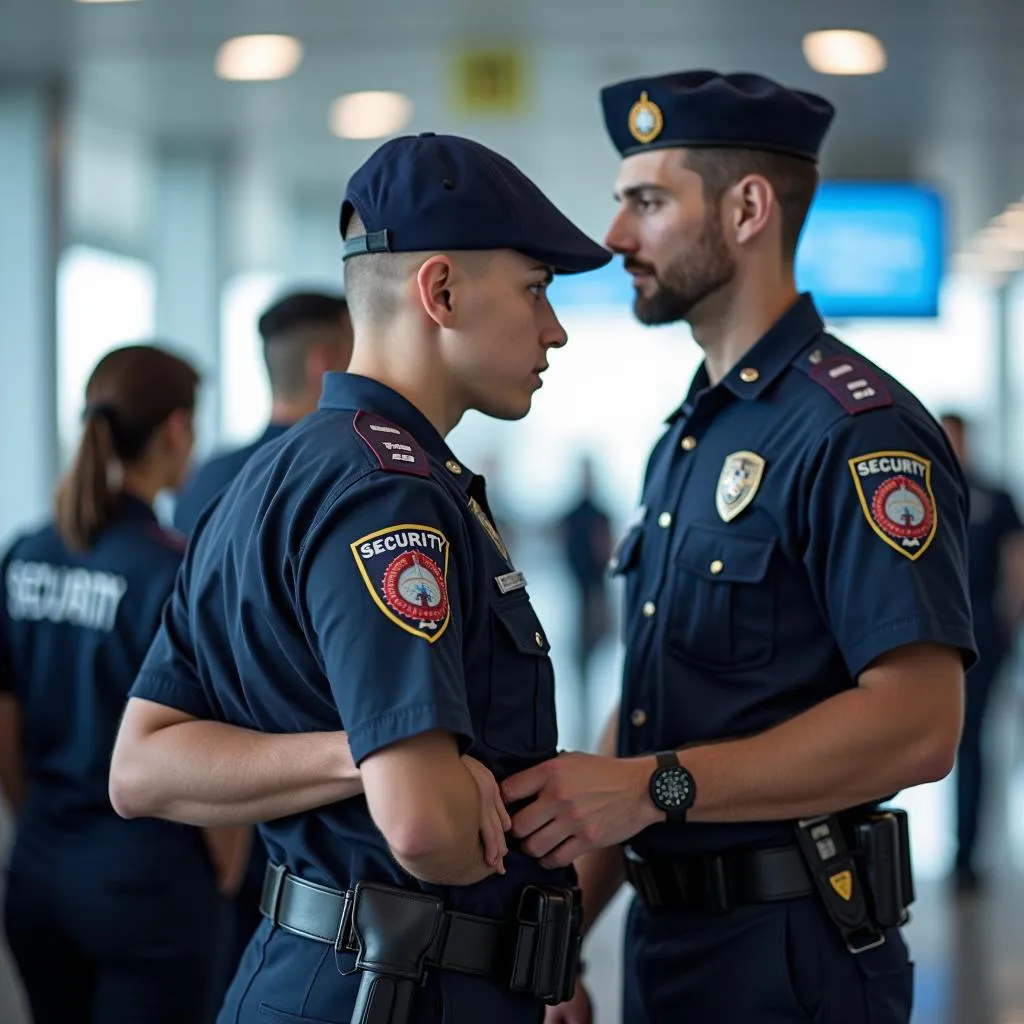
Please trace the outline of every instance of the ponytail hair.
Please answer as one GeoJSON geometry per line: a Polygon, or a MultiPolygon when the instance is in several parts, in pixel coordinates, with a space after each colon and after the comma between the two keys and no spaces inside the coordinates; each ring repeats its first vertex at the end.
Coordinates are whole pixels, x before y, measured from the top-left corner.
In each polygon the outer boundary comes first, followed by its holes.
{"type": "Polygon", "coordinates": [[[110,523],[118,511],[123,467],[140,458],[155,433],[175,410],[194,410],[199,377],[192,365],[162,349],[147,345],[130,345],[111,351],[97,364],[87,384],[82,435],[71,466],[57,488],[54,504],[55,525],[67,547],[84,552],[110,523]]]}

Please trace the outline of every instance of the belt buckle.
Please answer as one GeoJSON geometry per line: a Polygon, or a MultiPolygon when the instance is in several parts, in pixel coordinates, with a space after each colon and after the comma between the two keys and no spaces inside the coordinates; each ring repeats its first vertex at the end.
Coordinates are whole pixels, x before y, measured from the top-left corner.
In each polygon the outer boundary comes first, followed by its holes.
{"type": "Polygon", "coordinates": [[[334,944],[335,953],[340,953],[354,950],[355,946],[354,936],[352,928],[353,920],[353,909],[355,900],[353,890],[345,890],[342,895],[343,901],[342,911],[337,935],[334,944]]]}

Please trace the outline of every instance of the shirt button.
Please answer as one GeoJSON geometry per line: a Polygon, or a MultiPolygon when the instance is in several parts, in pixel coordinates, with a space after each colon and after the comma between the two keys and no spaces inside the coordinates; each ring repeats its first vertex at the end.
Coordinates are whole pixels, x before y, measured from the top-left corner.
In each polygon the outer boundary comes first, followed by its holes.
{"type": "Polygon", "coordinates": [[[672,514],[668,512],[664,512],[659,516],[658,523],[661,528],[668,528],[671,524],[673,520],[672,514]]]}
{"type": "Polygon", "coordinates": [[[535,633],[535,641],[538,647],[543,648],[544,646],[544,637],[539,631],[535,633]]]}
{"type": "Polygon", "coordinates": [[[682,450],[689,452],[693,450],[697,447],[697,439],[691,435],[688,435],[682,439],[681,444],[682,450]]]}
{"type": "Polygon", "coordinates": [[[716,559],[711,563],[710,568],[711,573],[716,575],[721,573],[724,569],[724,565],[722,561],[716,559]]]}
{"type": "Polygon", "coordinates": [[[637,728],[641,727],[646,723],[647,719],[646,713],[643,709],[637,708],[632,711],[630,717],[631,724],[637,728]]]}
{"type": "Polygon", "coordinates": [[[752,383],[757,381],[760,375],[757,369],[750,367],[746,367],[741,370],[739,375],[741,380],[746,383],[752,383]]]}
{"type": "Polygon", "coordinates": [[[643,605],[642,611],[644,616],[649,618],[654,616],[656,611],[656,606],[653,602],[649,601],[643,605]]]}
{"type": "Polygon", "coordinates": [[[455,475],[459,475],[463,472],[461,465],[454,460],[448,460],[445,465],[449,472],[455,475]]]}

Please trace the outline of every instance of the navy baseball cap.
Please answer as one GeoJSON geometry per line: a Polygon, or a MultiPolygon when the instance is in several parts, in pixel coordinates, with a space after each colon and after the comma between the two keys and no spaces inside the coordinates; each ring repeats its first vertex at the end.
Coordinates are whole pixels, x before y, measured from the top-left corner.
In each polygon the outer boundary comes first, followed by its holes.
{"type": "Polygon", "coordinates": [[[605,87],[600,94],[606,128],[620,155],[624,157],[649,149],[719,147],[778,152],[815,162],[835,112],[831,102],[816,94],[788,88],[770,79],[754,73],[723,74],[709,70],[695,70],[629,80],[605,87]]]}
{"type": "Polygon", "coordinates": [[[609,263],[613,254],[581,231],[509,160],[473,141],[455,136],[428,133],[391,139],[376,150],[349,180],[341,212],[341,230],[343,237],[352,213],[357,213],[367,233],[344,242],[345,260],[367,253],[510,249],[550,267],[557,273],[568,274],[595,270],[609,263]]]}

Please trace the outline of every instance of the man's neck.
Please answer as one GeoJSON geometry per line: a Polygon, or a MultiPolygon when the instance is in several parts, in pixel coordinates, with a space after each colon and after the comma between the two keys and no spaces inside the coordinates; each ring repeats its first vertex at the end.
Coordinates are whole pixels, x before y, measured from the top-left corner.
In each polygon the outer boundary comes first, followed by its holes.
{"type": "Polygon", "coordinates": [[[293,401],[277,399],[273,401],[269,423],[284,426],[292,426],[308,414],[316,410],[317,402],[301,401],[293,401]]]}
{"type": "Polygon", "coordinates": [[[736,281],[734,286],[710,297],[696,310],[690,320],[693,337],[704,351],[709,383],[714,386],[730,372],[794,303],[799,295],[790,274],[769,282],[753,279],[736,281]]]}
{"type": "Polygon", "coordinates": [[[400,335],[391,338],[383,334],[372,337],[365,335],[357,339],[348,372],[374,380],[394,390],[419,410],[444,438],[455,427],[466,411],[465,405],[442,388],[441,384],[445,379],[445,370],[437,363],[436,350],[432,346],[411,344],[400,335]]]}

